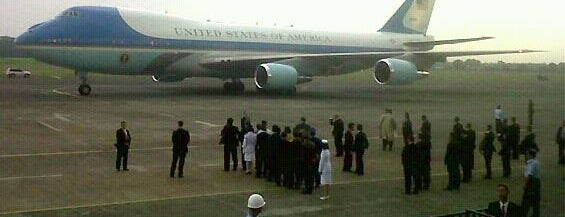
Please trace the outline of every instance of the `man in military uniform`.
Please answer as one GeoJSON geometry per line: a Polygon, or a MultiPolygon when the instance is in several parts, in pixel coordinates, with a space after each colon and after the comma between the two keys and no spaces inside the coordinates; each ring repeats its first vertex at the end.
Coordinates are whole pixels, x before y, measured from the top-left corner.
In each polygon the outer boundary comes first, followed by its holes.
{"type": "Polygon", "coordinates": [[[459,141],[455,139],[455,134],[453,131],[450,135],[450,140],[447,146],[446,153],[445,152],[444,162],[447,167],[448,172],[449,176],[449,184],[444,190],[452,191],[453,190],[458,190],[460,185],[460,171],[459,167],[460,163],[460,157],[461,153],[460,148],[461,145],[459,141]]]}
{"type": "Polygon", "coordinates": [[[332,125],[333,126],[332,135],[334,138],[335,145],[336,149],[336,157],[344,156],[343,155],[344,150],[343,143],[344,127],[344,123],[340,116],[336,114],[331,118],[330,119],[330,125],[332,125]]]}
{"type": "Polygon", "coordinates": [[[188,145],[190,141],[190,135],[188,131],[183,128],[183,121],[178,121],[178,129],[174,131],[172,135],[173,149],[173,158],[170,170],[170,177],[174,179],[175,170],[176,172],[177,163],[178,161],[178,177],[181,178],[183,177],[185,160],[188,150],[188,145]]]}
{"type": "Polygon", "coordinates": [[[475,146],[476,138],[476,133],[472,128],[471,124],[469,123],[468,123],[464,132],[464,136],[462,144],[462,161],[463,177],[462,182],[467,183],[471,182],[472,176],[472,171],[474,164],[474,152],[476,145],[475,146]]]}
{"type": "Polygon", "coordinates": [[[512,116],[511,120],[511,124],[508,128],[508,132],[507,141],[509,144],[512,150],[512,158],[514,159],[518,159],[520,154],[520,151],[518,150],[518,146],[520,139],[520,125],[516,122],[516,118],[512,116]]]}
{"type": "Polygon", "coordinates": [[[229,171],[230,167],[229,165],[230,157],[231,156],[233,163],[233,171],[237,170],[238,161],[237,152],[237,147],[239,144],[240,138],[239,140],[240,133],[239,129],[233,125],[233,119],[228,117],[227,123],[224,127],[221,132],[221,142],[224,146],[224,171],[229,171]]]}
{"type": "Polygon", "coordinates": [[[480,145],[480,153],[484,156],[485,162],[486,172],[485,179],[491,179],[492,177],[492,168],[491,164],[492,160],[492,156],[495,152],[496,154],[496,149],[494,145],[495,135],[495,134],[492,130],[492,126],[488,124],[487,128],[487,132],[485,132],[484,137],[481,142],[480,145]]]}

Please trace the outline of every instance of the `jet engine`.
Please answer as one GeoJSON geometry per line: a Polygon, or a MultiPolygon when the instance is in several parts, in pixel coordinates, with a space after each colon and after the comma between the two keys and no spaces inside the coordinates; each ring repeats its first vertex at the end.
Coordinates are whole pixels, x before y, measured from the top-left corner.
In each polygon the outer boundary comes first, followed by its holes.
{"type": "Polygon", "coordinates": [[[313,79],[309,76],[300,76],[296,69],[292,66],[282,64],[274,63],[266,63],[268,64],[263,64],[256,68],[255,73],[255,79],[254,77],[255,84],[258,89],[266,90],[289,91],[295,91],[295,86],[298,84],[310,82],[313,79]]]}
{"type": "Polygon", "coordinates": [[[419,72],[414,64],[408,61],[397,59],[390,58],[388,59],[383,59],[378,61],[375,66],[374,78],[377,83],[383,85],[406,85],[426,76],[429,75],[427,72],[419,72]]]}

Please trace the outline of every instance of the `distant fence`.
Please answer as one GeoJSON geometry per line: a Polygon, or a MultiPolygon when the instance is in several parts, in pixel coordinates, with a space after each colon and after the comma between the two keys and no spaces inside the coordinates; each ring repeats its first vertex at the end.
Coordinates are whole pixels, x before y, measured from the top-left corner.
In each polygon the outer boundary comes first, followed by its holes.
{"type": "Polygon", "coordinates": [[[495,217],[485,213],[486,209],[482,209],[480,210],[467,210],[463,212],[447,214],[432,216],[430,217],[495,217]]]}

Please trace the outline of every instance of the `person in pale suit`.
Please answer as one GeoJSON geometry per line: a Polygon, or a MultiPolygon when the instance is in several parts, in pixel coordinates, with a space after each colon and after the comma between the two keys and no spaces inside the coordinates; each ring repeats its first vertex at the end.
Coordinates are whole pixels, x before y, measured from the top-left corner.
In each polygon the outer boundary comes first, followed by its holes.
{"type": "Polygon", "coordinates": [[[318,170],[321,176],[321,184],[324,192],[324,196],[320,197],[321,200],[326,200],[330,198],[329,193],[329,187],[332,182],[332,170],[330,158],[331,156],[329,149],[328,141],[323,139],[322,144],[323,142],[322,151],[320,157],[320,161],[318,170]]]}
{"type": "Polygon", "coordinates": [[[383,143],[383,151],[386,151],[388,146],[388,151],[392,151],[392,147],[394,142],[394,138],[396,129],[396,122],[392,115],[392,109],[386,109],[384,114],[381,117],[379,122],[380,138],[382,139],[383,143]]]}

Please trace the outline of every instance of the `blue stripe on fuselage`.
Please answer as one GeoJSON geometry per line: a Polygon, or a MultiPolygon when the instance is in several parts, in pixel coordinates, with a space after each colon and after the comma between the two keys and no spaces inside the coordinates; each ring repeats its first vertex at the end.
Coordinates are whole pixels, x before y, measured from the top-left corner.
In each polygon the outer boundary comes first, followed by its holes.
{"type": "Polygon", "coordinates": [[[17,39],[17,44],[22,45],[56,46],[77,47],[101,47],[124,48],[170,49],[205,50],[225,50],[267,52],[310,53],[339,53],[362,52],[376,52],[399,51],[395,49],[383,49],[349,46],[311,45],[281,44],[273,43],[215,41],[164,39],[147,36],[136,31],[129,26],[122,18],[117,8],[107,7],[92,7],[88,6],[71,8],[61,14],[69,11],[76,12],[76,16],[59,16],[54,19],[34,27],[17,39]]]}

